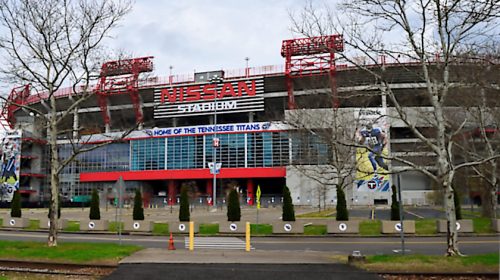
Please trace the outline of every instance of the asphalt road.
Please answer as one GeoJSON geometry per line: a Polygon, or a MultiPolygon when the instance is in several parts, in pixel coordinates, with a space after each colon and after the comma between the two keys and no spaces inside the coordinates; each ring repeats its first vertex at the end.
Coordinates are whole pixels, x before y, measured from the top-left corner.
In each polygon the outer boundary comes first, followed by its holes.
{"type": "Polygon", "coordinates": [[[381,278],[375,274],[369,273],[344,264],[285,264],[281,265],[277,264],[268,265],[264,264],[198,264],[194,265],[188,264],[124,264],[104,279],[111,280],[125,280],[146,279],[150,280],[171,279],[183,280],[230,279],[252,280],[259,279],[273,279],[302,280],[302,279],[329,280],[343,279],[350,280],[376,280],[381,278]]]}
{"type": "MultiPolygon", "coordinates": [[[[317,251],[329,251],[341,254],[349,254],[353,251],[360,251],[364,254],[392,254],[396,250],[401,250],[401,241],[399,237],[342,237],[327,236],[323,237],[252,237],[251,244],[257,250],[287,250],[302,251],[306,250],[317,251]]],[[[438,237],[409,237],[405,238],[406,249],[409,249],[411,253],[438,255],[444,254],[446,245],[444,236],[438,237]]],[[[490,236],[488,237],[459,237],[459,245],[463,254],[480,254],[498,252],[500,243],[498,236],[490,236]]],[[[168,237],[129,235],[123,235],[122,240],[123,244],[134,244],[149,248],[168,248],[168,237]]],[[[118,236],[106,234],[60,234],[59,237],[60,242],[114,242],[118,243],[118,236]]],[[[47,237],[47,233],[35,232],[28,232],[0,231],[0,240],[46,241],[47,237]]],[[[183,249],[185,236],[177,236],[174,238],[176,249],[183,249]]]]}

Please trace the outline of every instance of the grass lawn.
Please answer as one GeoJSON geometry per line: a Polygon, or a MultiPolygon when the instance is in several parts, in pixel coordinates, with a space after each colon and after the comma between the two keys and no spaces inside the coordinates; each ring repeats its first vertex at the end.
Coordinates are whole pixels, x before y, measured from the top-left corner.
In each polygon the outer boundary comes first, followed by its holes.
{"type": "Polygon", "coordinates": [[[39,225],[40,221],[38,220],[31,220],[30,218],[29,223],[29,224],[27,228],[24,229],[31,230],[37,230],[39,229],[39,225]]]}
{"type": "Polygon", "coordinates": [[[111,264],[115,264],[121,259],[141,249],[141,246],[129,245],[124,245],[101,243],[71,243],[59,242],[58,247],[47,247],[46,243],[36,242],[12,241],[0,241],[0,258],[21,260],[54,261],[60,261],[74,263],[88,263],[111,264]]]}
{"type": "Polygon", "coordinates": [[[381,225],[382,225],[381,221],[377,220],[364,220],[366,221],[361,221],[359,225],[359,234],[362,236],[376,236],[381,235],[381,225]]]}
{"type": "Polygon", "coordinates": [[[169,235],[169,228],[167,223],[154,223],[153,225],[152,234],[155,235],[160,236],[164,236],[169,235]]]}
{"type": "Polygon", "coordinates": [[[436,219],[418,219],[416,220],[415,221],[415,230],[417,235],[429,235],[436,234],[437,232],[437,224],[436,219]]]}
{"type": "Polygon", "coordinates": [[[304,235],[323,235],[327,234],[327,226],[325,225],[310,225],[304,227],[304,235]]]}
{"type": "Polygon", "coordinates": [[[407,271],[430,272],[467,272],[471,271],[476,272],[498,272],[499,267],[498,263],[499,257],[499,253],[490,253],[492,254],[476,255],[461,257],[430,256],[424,255],[407,255],[403,256],[399,255],[383,255],[367,256],[367,262],[359,265],[361,267],[368,270],[381,272],[384,271],[407,271]]]}
{"type": "Polygon", "coordinates": [[[112,221],[114,222],[109,222],[109,227],[108,231],[113,232],[118,232],[118,227],[120,223],[121,225],[121,230],[123,233],[124,229],[124,223],[122,222],[116,222],[112,221]]]}
{"type": "Polygon", "coordinates": [[[491,223],[491,219],[487,218],[473,218],[473,224],[474,232],[477,233],[493,233],[492,225],[491,223]]]}
{"type": "Polygon", "coordinates": [[[219,233],[219,225],[217,224],[200,224],[199,227],[199,234],[208,235],[215,235],[219,233]]]}
{"type": "Polygon", "coordinates": [[[296,217],[299,218],[330,218],[335,219],[335,214],[336,212],[334,208],[328,208],[328,209],[320,211],[315,211],[297,215],[296,217]]]}
{"type": "Polygon", "coordinates": [[[268,235],[272,234],[272,225],[268,224],[252,224],[250,225],[251,229],[251,235],[268,235]]]}
{"type": "Polygon", "coordinates": [[[79,227],[80,226],[79,221],[68,221],[67,227],[63,229],[64,231],[77,232],[80,230],[79,227]]]}

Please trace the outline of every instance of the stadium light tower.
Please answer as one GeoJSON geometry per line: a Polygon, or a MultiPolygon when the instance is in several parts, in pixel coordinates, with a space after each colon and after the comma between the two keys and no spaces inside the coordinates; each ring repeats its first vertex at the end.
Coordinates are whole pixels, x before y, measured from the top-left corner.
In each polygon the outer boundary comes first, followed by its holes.
{"type": "MultiPolygon", "coordinates": [[[[217,90],[215,90],[214,101],[214,113],[213,117],[214,129],[212,141],[212,156],[213,164],[212,168],[213,178],[213,209],[215,210],[217,209],[216,194],[216,189],[217,169],[217,148],[220,142],[217,136],[217,90]]],[[[209,81],[210,84],[215,84],[216,89],[218,84],[223,82],[222,78],[215,74],[209,81]]]]}

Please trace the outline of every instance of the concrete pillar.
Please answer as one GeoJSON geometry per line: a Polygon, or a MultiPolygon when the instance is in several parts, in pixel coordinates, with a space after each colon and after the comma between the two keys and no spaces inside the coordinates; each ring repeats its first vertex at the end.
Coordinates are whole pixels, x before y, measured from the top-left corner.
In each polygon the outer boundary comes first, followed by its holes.
{"type": "Polygon", "coordinates": [[[254,181],[251,179],[247,179],[247,191],[248,205],[253,206],[255,201],[254,188],[254,181]]]}
{"type": "Polygon", "coordinates": [[[208,205],[212,206],[213,204],[213,181],[212,179],[208,179],[207,181],[206,179],[206,191],[208,199],[208,205]]]}
{"type": "Polygon", "coordinates": [[[79,136],[79,118],[78,111],[76,108],[75,111],[73,115],[73,139],[77,139],[79,136]]]}
{"type": "Polygon", "coordinates": [[[177,192],[176,187],[176,182],[173,180],[169,180],[168,183],[168,205],[175,205],[177,201],[176,200],[176,196],[177,192]]]}

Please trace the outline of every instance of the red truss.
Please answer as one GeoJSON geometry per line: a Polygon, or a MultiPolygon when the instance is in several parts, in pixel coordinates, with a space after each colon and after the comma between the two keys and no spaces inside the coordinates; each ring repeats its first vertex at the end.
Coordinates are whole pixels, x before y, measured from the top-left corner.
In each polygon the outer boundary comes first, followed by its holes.
{"type": "Polygon", "coordinates": [[[107,96],[115,94],[122,94],[126,93],[130,94],[134,108],[136,119],[136,123],[142,123],[143,119],[143,115],[138,92],[138,81],[140,73],[149,72],[153,71],[153,56],[145,57],[112,61],[107,62],[102,65],[99,82],[96,87],[96,93],[98,96],[99,105],[103,114],[104,121],[105,125],[110,123],[110,118],[107,105],[107,96]]]}
{"type": "Polygon", "coordinates": [[[306,76],[319,75],[329,73],[330,77],[333,99],[333,107],[339,107],[336,91],[335,68],[335,52],[343,52],[344,44],[342,35],[331,35],[327,36],[323,36],[285,40],[282,42],[281,54],[285,59],[285,72],[288,94],[288,108],[293,110],[296,106],[293,93],[293,78],[306,76]]]}
{"type": "Polygon", "coordinates": [[[7,99],[3,105],[2,112],[1,111],[2,116],[7,122],[10,128],[14,128],[16,121],[14,114],[14,111],[20,107],[17,105],[22,105],[26,104],[26,100],[30,94],[30,84],[18,87],[12,89],[7,99]]]}

